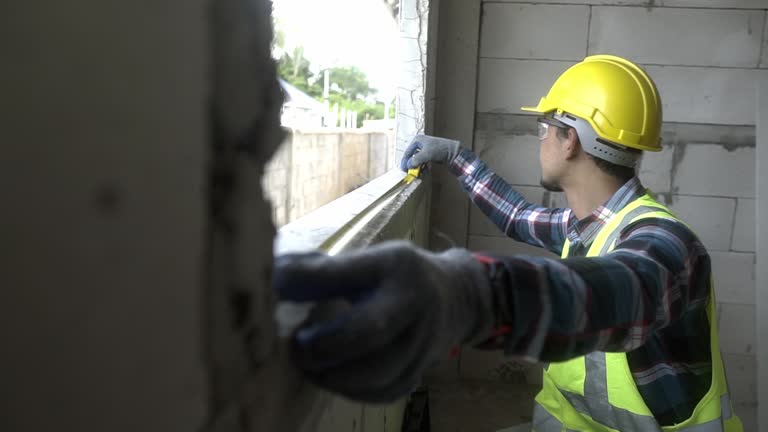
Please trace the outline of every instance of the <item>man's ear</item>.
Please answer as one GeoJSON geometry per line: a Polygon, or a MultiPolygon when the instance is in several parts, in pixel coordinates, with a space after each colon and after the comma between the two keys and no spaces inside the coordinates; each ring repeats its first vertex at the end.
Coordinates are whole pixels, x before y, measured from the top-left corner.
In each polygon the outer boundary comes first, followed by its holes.
{"type": "Polygon", "coordinates": [[[578,156],[581,148],[580,143],[576,129],[572,128],[568,128],[567,132],[568,136],[564,143],[564,152],[567,159],[572,159],[578,156]]]}

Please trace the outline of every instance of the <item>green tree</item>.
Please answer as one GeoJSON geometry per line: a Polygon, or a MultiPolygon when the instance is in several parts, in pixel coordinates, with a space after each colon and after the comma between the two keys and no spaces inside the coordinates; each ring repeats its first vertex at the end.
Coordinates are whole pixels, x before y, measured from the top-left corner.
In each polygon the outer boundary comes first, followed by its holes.
{"type": "Polygon", "coordinates": [[[329,101],[331,105],[338,104],[339,107],[357,112],[357,127],[361,127],[365,119],[382,119],[384,116],[384,103],[379,101],[372,101],[371,96],[375,95],[376,90],[371,87],[364,73],[356,67],[352,66],[350,67],[336,67],[329,69],[329,81],[333,84],[329,96],[329,101]]]}
{"type": "Polygon", "coordinates": [[[298,48],[294,51],[294,55],[290,55],[286,53],[278,60],[278,72],[281,78],[313,97],[318,99],[322,99],[322,82],[311,71],[310,64],[308,60],[303,57],[303,49],[298,48]]]}
{"type": "MultiPolygon", "coordinates": [[[[358,112],[357,126],[361,127],[364,119],[382,119],[384,115],[384,102],[371,100],[376,93],[376,89],[372,88],[365,74],[359,68],[352,66],[329,68],[329,80],[331,84],[329,91],[329,102],[331,106],[335,104],[344,109],[358,112]]],[[[292,53],[283,52],[277,62],[279,76],[286,81],[319,101],[323,101],[324,71],[313,73],[310,62],[303,56],[303,48],[295,48],[292,53]]],[[[285,37],[278,32],[278,36],[275,40],[276,44],[281,48],[285,37]]],[[[394,107],[390,108],[390,118],[394,117],[394,107]]]]}
{"type": "Polygon", "coordinates": [[[342,95],[347,99],[351,101],[365,98],[375,93],[375,89],[371,87],[364,73],[356,67],[339,67],[331,68],[329,72],[330,81],[338,86],[342,95]]]}

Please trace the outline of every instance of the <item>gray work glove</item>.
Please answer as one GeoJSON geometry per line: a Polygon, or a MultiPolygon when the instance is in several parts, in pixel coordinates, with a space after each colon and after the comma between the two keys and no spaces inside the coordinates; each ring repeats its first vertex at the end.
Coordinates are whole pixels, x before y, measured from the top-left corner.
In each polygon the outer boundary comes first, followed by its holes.
{"type": "Polygon", "coordinates": [[[417,135],[411,141],[405,152],[400,164],[401,170],[406,171],[409,169],[418,167],[429,162],[434,162],[445,165],[449,165],[455,158],[459,152],[460,148],[460,142],[448,139],[423,135],[417,135]]]}
{"type": "Polygon", "coordinates": [[[279,256],[275,263],[274,286],[281,300],[296,302],[326,302],[325,312],[312,315],[293,333],[293,360],[310,380],[321,387],[359,401],[379,403],[390,402],[409,393],[418,385],[423,371],[440,360],[448,357],[452,347],[480,342],[490,335],[494,321],[491,288],[483,266],[465,249],[452,249],[442,253],[434,253],[419,249],[404,241],[384,243],[333,257],[315,253],[279,256]]]}

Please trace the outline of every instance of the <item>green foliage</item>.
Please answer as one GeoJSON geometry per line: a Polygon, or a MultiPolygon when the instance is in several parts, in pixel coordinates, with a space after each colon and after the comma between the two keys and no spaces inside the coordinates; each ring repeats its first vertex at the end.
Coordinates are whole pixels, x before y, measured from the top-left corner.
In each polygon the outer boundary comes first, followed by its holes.
{"type": "Polygon", "coordinates": [[[303,50],[299,48],[294,51],[294,55],[284,54],[278,61],[278,73],[283,79],[304,92],[317,99],[322,101],[322,81],[316,79],[311,71],[309,61],[303,57],[303,50]]]}
{"type": "MultiPolygon", "coordinates": [[[[349,67],[334,67],[329,69],[329,79],[330,83],[329,102],[332,108],[335,104],[342,108],[358,112],[358,127],[362,126],[363,119],[382,119],[384,115],[384,103],[380,101],[371,102],[372,97],[376,94],[376,89],[371,87],[364,73],[355,66],[349,67]]],[[[303,57],[303,49],[297,48],[292,54],[284,53],[278,61],[278,72],[281,78],[319,101],[323,101],[324,72],[313,73],[310,62],[303,57]]],[[[394,117],[394,107],[391,107],[389,119],[394,117]]]]}
{"type": "Polygon", "coordinates": [[[330,81],[338,86],[341,94],[348,100],[354,100],[367,97],[375,93],[375,89],[371,88],[364,73],[354,66],[352,67],[338,67],[330,69],[330,81]]]}

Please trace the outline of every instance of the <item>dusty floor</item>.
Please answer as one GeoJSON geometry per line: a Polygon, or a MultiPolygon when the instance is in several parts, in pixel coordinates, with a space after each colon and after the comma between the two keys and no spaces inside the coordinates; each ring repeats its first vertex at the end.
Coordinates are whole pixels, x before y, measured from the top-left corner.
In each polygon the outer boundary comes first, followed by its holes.
{"type": "Polygon", "coordinates": [[[431,431],[436,432],[493,432],[523,423],[530,422],[533,406],[533,399],[541,386],[500,381],[463,378],[465,379],[432,379],[427,383],[430,391],[431,431]]]}

